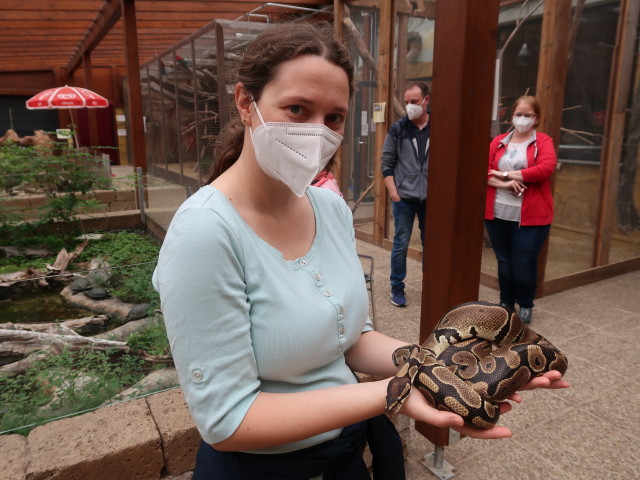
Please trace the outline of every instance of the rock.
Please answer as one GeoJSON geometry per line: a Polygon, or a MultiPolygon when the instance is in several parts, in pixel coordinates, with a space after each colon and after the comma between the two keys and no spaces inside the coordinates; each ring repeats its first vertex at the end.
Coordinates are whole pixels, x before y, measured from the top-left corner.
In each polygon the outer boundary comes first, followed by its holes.
{"type": "Polygon", "coordinates": [[[114,315],[122,319],[126,319],[132,307],[132,304],[123,302],[118,299],[113,297],[97,299],[93,299],[86,295],[87,292],[81,292],[84,294],[78,295],[73,295],[70,287],[68,284],[61,292],[61,296],[68,302],[72,304],[100,314],[114,315]]]}
{"type": "Polygon", "coordinates": [[[89,281],[95,284],[99,284],[103,283],[108,280],[111,275],[110,265],[105,261],[101,259],[94,258],[90,263],[89,268],[89,273],[87,277],[89,281]]]}
{"type": "Polygon", "coordinates": [[[133,386],[123,391],[117,396],[118,400],[125,400],[142,395],[172,387],[179,385],[179,381],[175,367],[168,367],[152,372],[133,386]]]}
{"type": "Polygon", "coordinates": [[[127,316],[125,320],[128,321],[138,319],[147,316],[150,305],[147,303],[143,303],[139,304],[134,304],[127,316]]]}
{"type": "MultiPolygon", "coordinates": [[[[132,320],[117,328],[96,335],[92,338],[98,338],[126,342],[131,334],[147,328],[153,325],[156,320],[154,317],[145,317],[138,320],[132,320]]],[[[108,302],[111,300],[107,300],[103,302],[108,302]]]]}
{"type": "Polygon", "coordinates": [[[77,278],[69,285],[74,295],[77,293],[87,291],[93,288],[88,279],[81,277],[77,278]]]}

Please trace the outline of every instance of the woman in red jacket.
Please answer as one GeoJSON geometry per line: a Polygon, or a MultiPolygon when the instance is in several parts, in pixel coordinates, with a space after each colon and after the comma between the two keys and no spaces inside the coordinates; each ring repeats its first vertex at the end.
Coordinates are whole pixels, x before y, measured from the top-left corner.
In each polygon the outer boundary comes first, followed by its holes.
{"type": "Polygon", "coordinates": [[[550,185],[550,178],[555,169],[557,159],[552,139],[547,135],[535,130],[540,118],[540,107],[536,97],[522,96],[516,100],[512,109],[513,131],[494,138],[490,145],[485,220],[486,227],[498,262],[498,274],[501,304],[515,310],[516,303],[520,306],[519,315],[525,323],[531,323],[533,302],[537,286],[537,266],[538,256],[548,235],[553,217],[553,198],[550,185]]]}

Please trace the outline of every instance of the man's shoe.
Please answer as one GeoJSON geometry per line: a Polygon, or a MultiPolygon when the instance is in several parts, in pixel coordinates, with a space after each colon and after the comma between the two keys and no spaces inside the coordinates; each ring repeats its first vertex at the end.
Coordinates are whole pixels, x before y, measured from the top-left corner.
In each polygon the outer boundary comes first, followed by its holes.
{"type": "Polygon", "coordinates": [[[530,324],[532,320],[532,308],[522,307],[521,307],[518,314],[519,316],[522,320],[524,324],[530,324]]]}
{"type": "Polygon", "coordinates": [[[398,307],[406,307],[407,303],[404,291],[404,288],[400,287],[392,287],[390,295],[392,304],[398,307]]]}
{"type": "Polygon", "coordinates": [[[511,310],[511,311],[515,311],[515,307],[514,304],[510,304],[502,302],[501,301],[499,305],[504,308],[511,310]]]}

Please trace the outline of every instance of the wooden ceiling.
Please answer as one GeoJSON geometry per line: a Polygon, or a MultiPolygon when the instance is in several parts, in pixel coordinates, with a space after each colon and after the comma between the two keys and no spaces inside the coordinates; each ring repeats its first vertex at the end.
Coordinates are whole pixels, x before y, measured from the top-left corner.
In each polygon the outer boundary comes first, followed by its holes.
{"type": "MultiPolygon", "coordinates": [[[[82,66],[83,53],[89,50],[91,66],[110,66],[121,67],[125,65],[125,46],[123,22],[121,12],[123,2],[135,5],[139,60],[142,64],[215,19],[236,20],[247,20],[252,11],[254,21],[265,21],[265,16],[272,20],[289,16],[311,14],[305,11],[295,10],[292,6],[332,12],[334,0],[280,0],[276,2],[264,2],[251,0],[0,0],[0,73],[66,69],[69,74],[82,66]]],[[[433,14],[436,0],[396,0],[398,9],[406,13],[419,12],[433,14]]],[[[373,6],[389,0],[348,0],[348,5],[373,6]]],[[[501,7],[521,3],[527,0],[500,0],[501,7]]]]}
{"type": "MultiPolygon", "coordinates": [[[[125,48],[123,22],[121,11],[122,0],[0,0],[0,72],[14,72],[63,68],[71,71],[80,67],[84,48],[96,44],[90,55],[91,66],[125,66],[125,48]]],[[[243,0],[135,0],[136,20],[140,63],[144,63],[177,42],[215,19],[235,20],[253,11],[261,16],[252,18],[257,21],[265,21],[264,14],[272,18],[278,15],[305,14],[305,12],[277,6],[284,4],[316,9],[332,9],[333,0],[281,0],[277,2],[263,2],[243,0]]]]}

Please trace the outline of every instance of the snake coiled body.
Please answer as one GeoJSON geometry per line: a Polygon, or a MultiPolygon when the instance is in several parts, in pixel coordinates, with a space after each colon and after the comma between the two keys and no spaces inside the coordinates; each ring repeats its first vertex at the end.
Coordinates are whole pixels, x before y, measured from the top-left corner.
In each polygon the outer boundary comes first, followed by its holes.
{"type": "Polygon", "coordinates": [[[533,378],[551,370],[559,370],[563,375],[568,367],[567,358],[547,340],[526,326],[513,310],[489,302],[469,302],[453,308],[444,315],[429,338],[421,345],[411,345],[397,349],[393,355],[393,361],[400,369],[388,385],[386,412],[392,414],[398,413],[414,384],[434,407],[459,414],[468,425],[478,428],[490,428],[496,424],[500,415],[499,404],[533,378]]]}

